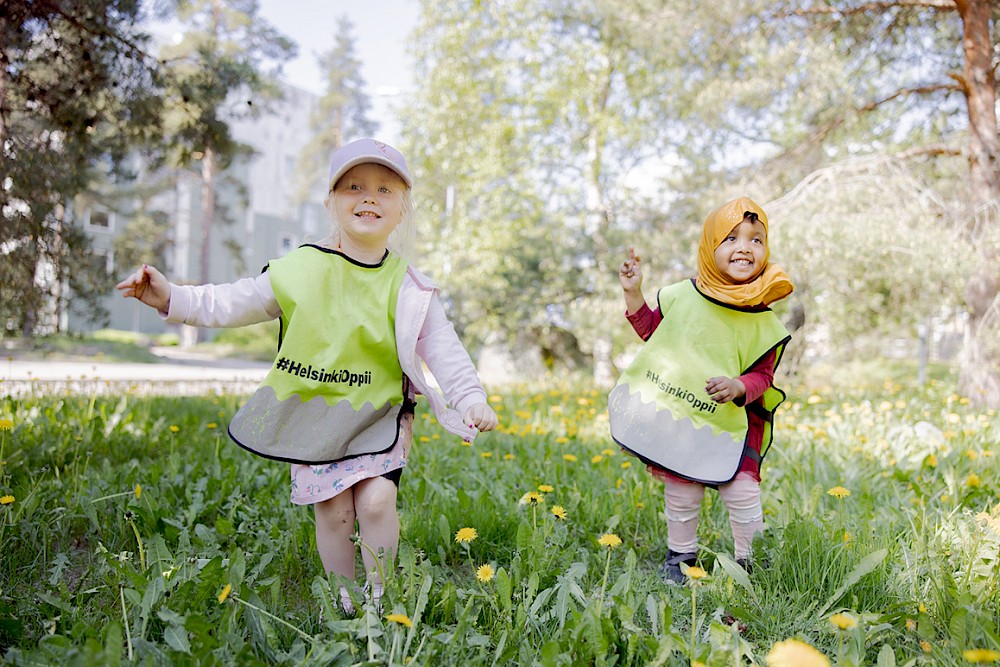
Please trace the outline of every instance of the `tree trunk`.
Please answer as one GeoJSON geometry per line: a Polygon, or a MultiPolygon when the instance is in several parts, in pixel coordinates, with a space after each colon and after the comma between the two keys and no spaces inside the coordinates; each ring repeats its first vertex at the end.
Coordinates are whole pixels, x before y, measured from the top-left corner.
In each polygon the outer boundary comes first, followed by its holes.
{"type": "MultiPolygon", "coordinates": [[[[211,148],[205,148],[202,163],[201,212],[201,236],[199,266],[199,284],[206,284],[210,282],[211,239],[214,224],[215,202],[216,195],[215,188],[215,179],[218,169],[215,153],[211,148]]],[[[196,329],[194,337],[196,342],[203,340],[203,329],[196,329]]]]}
{"type": "Polygon", "coordinates": [[[205,284],[210,282],[210,272],[209,274],[212,230],[214,223],[215,201],[215,177],[217,169],[215,156],[212,148],[206,148],[202,159],[201,210],[201,235],[199,273],[199,283],[205,284]]]}
{"type": "Polygon", "coordinates": [[[1000,408],[1000,359],[994,341],[989,340],[989,335],[995,335],[1000,284],[996,250],[1000,245],[996,240],[1000,199],[1000,139],[995,108],[996,100],[990,29],[991,7],[989,0],[955,0],[963,24],[963,48],[964,56],[963,89],[966,98],[969,122],[969,149],[970,177],[973,211],[969,230],[982,254],[975,259],[976,267],[966,287],[966,302],[970,316],[960,368],[959,389],[978,406],[1000,408]],[[989,215],[980,215],[985,209],[989,215]]]}

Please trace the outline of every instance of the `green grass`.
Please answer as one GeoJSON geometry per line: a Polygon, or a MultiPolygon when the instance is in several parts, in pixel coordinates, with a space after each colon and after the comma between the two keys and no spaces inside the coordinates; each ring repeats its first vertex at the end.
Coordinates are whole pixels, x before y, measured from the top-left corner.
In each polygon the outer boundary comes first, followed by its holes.
{"type": "Polygon", "coordinates": [[[150,338],[144,335],[114,330],[100,330],[87,335],[67,335],[37,336],[31,339],[18,338],[3,341],[2,356],[23,361],[90,361],[113,362],[153,363],[161,361],[147,347],[153,344],[163,345],[176,344],[176,337],[164,336],[150,338]]]}
{"type": "Polygon", "coordinates": [[[836,665],[963,665],[965,649],[1000,650],[998,416],[971,408],[942,376],[923,389],[904,388],[904,372],[876,383],[876,372],[855,387],[830,386],[824,378],[792,389],[777,421],[776,442],[765,464],[763,490],[767,529],[755,548],[770,564],[746,576],[733,567],[728,519],[716,493],[707,493],[699,531],[706,578],[691,586],[666,586],[656,574],[667,549],[661,485],[609,442],[603,391],[556,384],[504,388],[492,397],[503,427],[467,446],[443,431],[420,405],[411,462],[403,476],[399,504],[403,532],[397,566],[389,578],[382,615],[367,606],[357,618],[346,618],[330,607],[330,587],[315,550],[312,512],[289,504],[287,466],[254,457],[229,442],[224,428],[240,397],[163,398],[62,396],[3,399],[0,414],[13,428],[0,431],[0,495],[14,500],[0,506],[0,646],[9,664],[200,664],[623,665],[688,665],[692,657],[707,665],[762,665],[775,642],[793,638],[817,648],[836,665]],[[478,536],[466,546],[454,541],[457,530],[475,527],[478,536]],[[624,544],[612,550],[597,543],[604,533],[618,534],[624,544]],[[840,630],[829,619],[841,611],[857,624],[840,630]],[[474,571],[488,563],[496,574],[489,582],[478,582],[474,571]],[[388,613],[406,614],[412,628],[384,618],[388,613]],[[538,506],[521,500],[546,487],[538,506]],[[851,492],[839,500],[827,492],[838,485],[851,492]],[[552,514],[556,504],[566,510],[564,521],[552,514]]]}

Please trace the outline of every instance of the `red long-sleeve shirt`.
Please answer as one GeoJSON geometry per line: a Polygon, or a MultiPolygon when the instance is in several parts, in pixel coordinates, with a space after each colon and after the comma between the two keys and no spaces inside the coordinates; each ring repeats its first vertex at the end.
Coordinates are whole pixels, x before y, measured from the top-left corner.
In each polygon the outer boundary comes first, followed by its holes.
{"type": "MultiPolygon", "coordinates": [[[[734,401],[736,405],[743,406],[758,400],[773,383],[775,360],[775,351],[771,350],[754,365],[738,378],[744,385],[746,392],[744,396],[734,401]]],[[[638,335],[646,342],[663,320],[663,316],[659,308],[652,310],[644,303],[636,312],[630,315],[626,312],[626,317],[638,335]]],[[[759,454],[761,450],[764,431],[764,421],[754,410],[748,410],[748,445],[759,454]]],[[[759,463],[744,456],[739,467],[738,473],[748,472],[756,481],[760,481],[759,463]]],[[[673,475],[664,470],[649,466],[655,475],[668,477],[678,481],[687,481],[673,475]]]]}

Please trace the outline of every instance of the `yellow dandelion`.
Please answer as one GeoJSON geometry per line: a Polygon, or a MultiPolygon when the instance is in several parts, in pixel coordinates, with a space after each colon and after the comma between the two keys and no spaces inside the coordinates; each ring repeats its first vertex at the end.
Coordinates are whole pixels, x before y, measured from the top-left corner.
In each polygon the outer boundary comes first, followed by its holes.
{"type": "Polygon", "coordinates": [[[601,455],[607,456],[609,457],[614,455],[615,454],[614,450],[613,450],[609,448],[606,448],[601,451],[601,455]]]}
{"type": "Polygon", "coordinates": [[[531,491],[524,494],[519,501],[519,504],[526,505],[536,505],[541,504],[544,500],[544,496],[537,492],[531,491]]]}
{"type": "Polygon", "coordinates": [[[852,615],[845,613],[837,613],[830,617],[830,622],[836,627],[842,630],[848,630],[857,627],[858,623],[856,619],[852,615]]]}
{"type": "Polygon", "coordinates": [[[595,464],[600,463],[603,459],[604,458],[602,455],[598,454],[599,455],[594,455],[591,459],[591,463],[595,464]]]}
{"type": "Polygon", "coordinates": [[[917,627],[917,622],[911,618],[907,618],[905,624],[906,629],[911,632],[916,631],[917,627]]]}
{"type": "Polygon", "coordinates": [[[807,643],[793,639],[788,639],[774,644],[766,657],[766,664],[770,667],[830,667],[830,660],[816,649],[807,643]]]}
{"type": "Polygon", "coordinates": [[[935,454],[932,453],[927,456],[924,461],[925,466],[933,468],[938,466],[938,460],[935,454]]]}
{"type": "Polygon", "coordinates": [[[456,532],[455,539],[456,542],[466,544],[470,543],[476,538],[478,534],[475,528],[465,527],[456,532]]]}
{"type": "Polygon", "coordinates": [[[555,439],[556,444],[557,443],[562,444],[566,444],[569,442],[569,438],[564,436],[560,436],[555,439]]]}
{"type": "Polygon", "coordinates": [[[932,646],[929,641],[925,640],[921,640],[919,644],[921,649],[925,654],[929,654],[932,650],[932,646]]]}
{"type": "Polygon", "coordinates": [[[460,443],[461,446],[466,447],[472,447],[473,443],[468,441],[462,440],[460,443]]]}
{"type": "Polygon", "coordinates": [[[556,519],[563,520],[567,519],[567,512],[561,505],[555,505],[550,508],[551,512],[556,519]]]}
{"type": "Polygon", "coordinates": [[[218,428],[218,424],[215,422],[208,422],[210,423],[206,424],[206,428],[210,430],[213,430],[218,428]]]}
{"type": "Polygon", "coordinates": [[[686,566],[685,573],[687,576],[693,580],[699,580],[707,576],[707,572],[703,568],[696,566],[686,566]]]}
{"type": "Polygon", "coordinates": [[[142,490],[141,485],[137,483],[134,488],[134,495],[137,500],[140,499],[142,490]]]}
{"type": "Polygon", "coordinates": [[[220,604],[224,603],[228,598],[232,590],[232,585],[227,583],[219,594],[217,599],[220,604]]]}
{"type": "Polygon", "coordinates": [[[503,458],[508,461],[513,460],[517,457],[512,453],[506,453],[503,458]]]}
{"type": "Polygon", "coordinates": [[[550,485],[546,484],[542,484],[538,486],[538,491],[545,493],[552,493],[555,488],[550,485]]]}
{"type": "Polygon", "coordinates": [[[572,454],[564,454],[562,458],[566,461],[569,462],[575,462],[578,460],[577,456],[576,456],[572,454]]]}
{"type": "Polygon", "coordinates": [[[624,469],[628,469],[632,467],[632,462],[630,461],[625,461],[621,463],[621,468],[624,469]]]}
{"type": "Polygon", "coordinates": [[[175,433],[179,432],[180,428],[176,425],[170,425],[168,428],[170,432],[175,433]]]}
{"type": "Polygon", "coordinates": [[[9,505],[15,502],[15,497],[8,494],[0,497],[0,505],[9,505]]]}
{"type": "Polygon", "coordinates": [[[613,533],[605,533],[600,537],[598,541],[600,545],[612,549],[616,548],[622,544],[622,541],[620,537],[613,533]]]}
{"type": "Polygon", "coordinates": [[[842,499],[851,495],[851,491],[841,486],[835,486],[827,491],[828,495],[832,496],[839,499],[842,499]]]}
{"type": "Polygon", "coordinates": [[[0,430],[4,431],[8,431],[12,430],[14,423],[12,419],[8,418],[0,418],[0,430]]]}
{"type": "Polygon", "coordinates": [[[979,455],[975,450],[970,450],[965,451],[965,455],[969,458],[970,461],[976,461],[979,455]]]}
{"type": "Polygon", "coordinates": [[[970,649],[968,650],[963,650],[962,655],[965,660],[972,663],[992,663],[1000,660],[1000,652],[988,649],[970,649]]]}
{"type": "Polygon", "coordinates": [[[979,488],[981,483],[980,478],[976,473],[970,473],[966,480],[966,485],[971,488],[979,488]]]}
{"type": "Polygon", "coordinates": [[[924,603],[923,604],[922,602],[918,604],[918,612],[922,614],[926,614],[928,610],[924,603]]]}
{"type": "Polygon", "coordinates": [[[405,627],[409,628],[413,627],[413,623],[407,615],[399,613],[393,613],[385,616],[385,619],[391,622],[396,623],[405,627]]]}
{"type": "Polygon", "coordinates": [[[476,573],[476,577],[478,581],[485,583],[491,581],[494,575],[494,571],[490,564],[484,564],[477,569],[476,573]]]}
{"type": "Polygon", "coordinates": [[[491,458],[493,455],[493,453],[488,451],[483,451],[485,452],[481,452],[480,456],[483,458],[491,458]]]}

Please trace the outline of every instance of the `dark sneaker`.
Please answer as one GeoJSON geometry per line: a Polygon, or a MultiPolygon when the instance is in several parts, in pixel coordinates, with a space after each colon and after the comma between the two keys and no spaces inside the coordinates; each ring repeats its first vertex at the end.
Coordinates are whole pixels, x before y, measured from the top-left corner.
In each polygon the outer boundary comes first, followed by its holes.
{"type": "Polygon", "coordinates": [[[748,558],[737,558],[736,563],[748,573],[753,572],[756,568],[765,569],[769,568],[769,562],[765,559],[761,559],[755,562],[748,558]]]}
{"type": "Polygon", "coordinates": [[[665,562],[660,569],[660,575],[663,580],[669,583],[683,584],[686,578],[681,568],[681,562],[689,566],[694,566],[696,562],[696,553],[679,553],[672,550],[668,550],[668,556],[665,562]]]}

